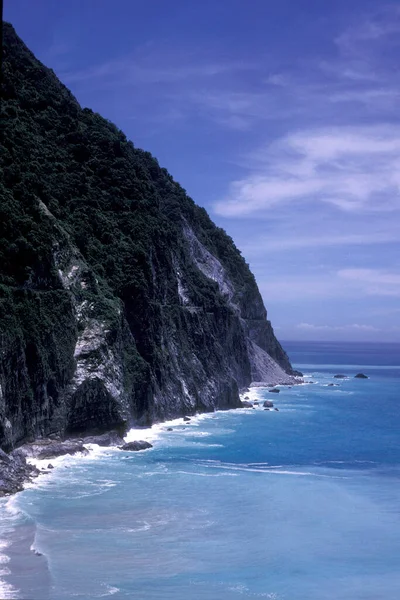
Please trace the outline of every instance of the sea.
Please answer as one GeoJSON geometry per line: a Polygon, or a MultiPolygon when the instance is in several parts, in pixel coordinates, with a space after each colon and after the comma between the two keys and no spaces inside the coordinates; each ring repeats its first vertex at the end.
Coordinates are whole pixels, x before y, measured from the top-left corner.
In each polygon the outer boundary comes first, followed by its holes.
{"type": "Polygon", "coordinates": [[[61,600],[103,598],[149,600],[239,600],[263,598],[277,600],[400,600],[400,344],[288,342],[284,344],[293,364],[305,374],[305,384],[291,387],[281,385],[279,394],[253,387],[246,395],[260,403],[253,409],[238,409],[197,416],[187,423],[179,420],[129,432],[127,439],[148,439],[155,447],[134,453],[93,446],[89,456],[64,457],[51,461],[55,467],[17,495],[0,500],[0,598],[19,598],[27,600],[61,600]],[[275,410],[264,410],[264,400],[273,400],[275,410]],[[360,371],[369,379],[353,378],[360,371]],[[335,374],[348,375],[347,379],[336,379],[335,374]]]}

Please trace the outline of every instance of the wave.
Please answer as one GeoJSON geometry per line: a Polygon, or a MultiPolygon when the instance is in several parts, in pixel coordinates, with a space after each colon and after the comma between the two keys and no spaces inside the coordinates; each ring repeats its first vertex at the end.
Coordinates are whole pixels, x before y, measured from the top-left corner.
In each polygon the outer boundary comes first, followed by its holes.
{"type": "MultiPolygon", "coordinates": [[[[4,580],[3,577],[6,577],[11,574],[10,570],[6,565],[10,562],[10,558],[6,552],[8,547],[11,545],[10,542],[4,539],[0,539],[0,596],[1,600],[18,598],[19,590],[4,580]]],[[[2,531],[0,535],[10,534],[12,530],[8,527],[7,531],[2,531]]]]}

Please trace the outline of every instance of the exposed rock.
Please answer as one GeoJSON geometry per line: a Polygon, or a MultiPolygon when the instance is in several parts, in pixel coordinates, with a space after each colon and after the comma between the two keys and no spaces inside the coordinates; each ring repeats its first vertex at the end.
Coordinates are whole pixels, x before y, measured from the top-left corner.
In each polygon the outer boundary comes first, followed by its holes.
{"type": "Polygon", "coordinates": [[[242,407],[245,408],[253,408],[253,407],[252,403],[247,401],[243,401],[242,403],[242,407]]]}
{"type": "Polygon", "coordinates": [[[67,440],[63,442],[47,439],[43,439],[21,446],[18,450],[24,457],[28,458],[43,459],[52,458],[68,454],[72,455],[77,453],[88,454],[88,450],[84,446],[82,440],[67,440]]]}
{"type": "Polygon", "coordinates": [[[272,408],[274,405],[272,401],[270,401],[266,400],[263,404],[264,407],[268,408],[272,408]]]}
{"type": "Polygon", "coordinates": [[[275,407],[274,409],[275,411],[279,411],[279,409],[275,407]]]}
{"type": "Polygon", "coordinates": [[[83,438],[83,444],[96,444],[103,447],[112,446],[118,446],[123,444],[124,442],[123,438],[115,431],[111,431],[98,436],[90,436],[83,438]]]}
{"type": "Polygon", "coordinates": [[[118,448],[122,449],[120,450],[127,451],[138,451],[148,449],[153,447],[153,445],[146,441],[141,440],[141,441],[137,440],[132,442],[126,443],[118,448]]]}
{"type": "Polygon", "coordinates": [[[346,379],[347,377],[346,375],[342,374],[338,374],[334,375],[334,378],[342,379],[346,379]]]}
{"type": "Polygon", "coordinates": [[[276,388],[271,389],[267,390],[271,393],[280,393],[280,389],[276,388]]]}
{"type": "Polygon", "coordinates": [[[368,375],[367,377],[366,375],[362,373],[359,373],[354,376],[354,377],[360,379],[368,379],[368,375]]]}
{"type": "Polygon", "coordinates": [[[0,497],[22,491],[24,482],[29,481],[31,478],[39,475],[39,470],[34,466],[27,463],[25,457],[19,450],[15,450],[9,455],[2,453],[0,455],[0,497]]]}
{"type": "Polygon", "coordinates": [[[47,466],[48,469],[54,469],[54,467],[50,462],[47,466]]]}
{"type": "Polygon", "coordinates": [[[173,431],[173,428],[169,428],[171,427],[167,428],[167,431],[173,431]]]}
{"type": "Polygon", "coordinates": [[[183,421],[186,422],[190,422],[191,420],[189,417],[185,416],[184,418],[183,416],[183,421]]]}

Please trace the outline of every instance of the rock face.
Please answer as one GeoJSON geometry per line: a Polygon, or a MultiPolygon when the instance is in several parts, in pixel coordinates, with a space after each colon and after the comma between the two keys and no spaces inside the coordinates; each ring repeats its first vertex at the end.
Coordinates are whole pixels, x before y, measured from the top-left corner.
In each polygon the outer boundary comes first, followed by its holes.
{"type": "Polygon", "coordinates": [[[23,489],[23,484],[28,481],[33,477],[37,477],[39,473],[37,468],[27,463],[24,454],[19,450],[15,450],[9,455],[0,450],[0,497],[18,492],[23,489]]]}
{"type": "Polygon", "coordinates": [[[111,429],[121,431],[132,422],[144,424],[187,414],[241,406],[238,391],[256,381],[291,383],[295,374],[285,353],[275,336],[252,273],[229,237],[211,221],[204,209],[198,207],[150,154],[136,148],[114,125],[88,109],[83,109],[51,71],[42,65],[25,46],[10,25],[4,24],[4,34],[0,176],[0,444],[7,452],[17,445],[39,437],[78,435],[99,435],[111,429]]]}

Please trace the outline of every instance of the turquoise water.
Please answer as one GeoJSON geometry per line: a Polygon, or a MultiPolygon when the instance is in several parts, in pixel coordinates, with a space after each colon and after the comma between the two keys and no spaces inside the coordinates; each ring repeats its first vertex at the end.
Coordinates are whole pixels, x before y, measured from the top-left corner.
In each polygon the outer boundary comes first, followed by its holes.
{"type": "Polygon", "coordinates": [[[400,596],[400,394],[400,345],[285,343],[293,363],[316,383],[281,389],[280,395],[254,389],[250,396],[271,399],[280,412],[248,409],[204,415],[187,425],[180,422],[168,433],[166,424],[131,436],[154,440],[153,450],[131,454],[109,449],[95,450],[90,457],[59,459],[53,474],[42,476],[37,484],[3,504],[0,532],[4,536],[3,561],[3,596],[29,599],[130,598],[149,600],[231,600],[249,598],[270,598],[276,600],[397,600],[400,596]],[[371,377],[366,381],[351,377],[361,370],[371,377]],[[350,380],[333,379],[334,373],[350,374],[350,380]],[[30,543],[43,557],[36,556],[29,548],[30,543]],[[333,381],[339,387],[327,387],[333,381]]]}

